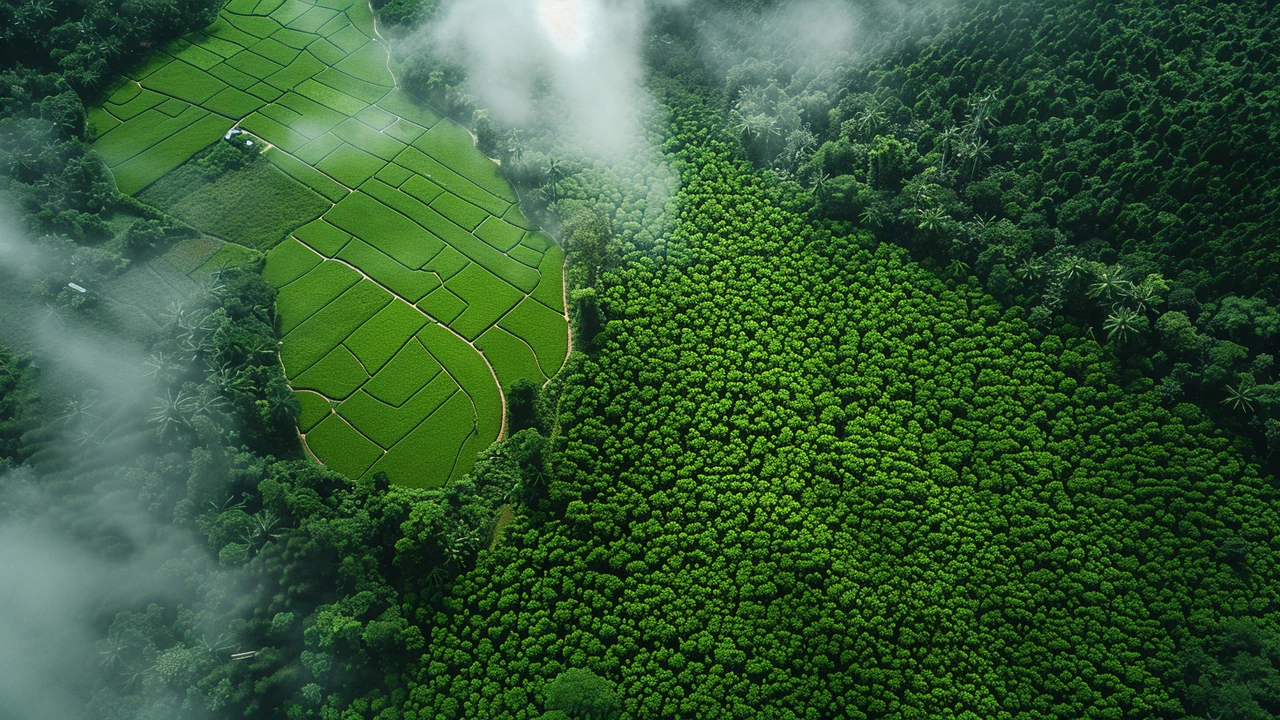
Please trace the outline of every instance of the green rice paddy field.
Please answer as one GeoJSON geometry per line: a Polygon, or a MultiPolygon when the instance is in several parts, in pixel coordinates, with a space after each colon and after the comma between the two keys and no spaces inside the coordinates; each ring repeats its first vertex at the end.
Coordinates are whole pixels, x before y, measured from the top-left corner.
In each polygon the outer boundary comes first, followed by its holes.
{"type": "MultiPolygon", "coordinates": [[[[469,132],[396,88],[395,68],[374,28],[372,13],[364,0],[229,0],[214,24],[162,49],[105,94],[104,102],[89,113],[99,151],[123,192],[137,195],[236,127],[244,132],[232,141],[253,140],[279,173],[315,193],[321,214],[303,225],[268,231],[265,278],[281,290],[277,303],[282,363],[303,407],[298,430],[317,459],[352,478],[385,471],[394,483],[433,487],[463,475],[503,428],[502,388],[523,377],[542,383],[563,365],[567,352],[567,320],[562,298],[562,253],[554,241],[532,228],[515,206],[516,197],[493,163],[475,148],[469,132]]],[[[233,223],[210,221],[202,229],[212,234],[233,223]]],[[[274,228],[281,219],[262,218],[274,228]]]]}

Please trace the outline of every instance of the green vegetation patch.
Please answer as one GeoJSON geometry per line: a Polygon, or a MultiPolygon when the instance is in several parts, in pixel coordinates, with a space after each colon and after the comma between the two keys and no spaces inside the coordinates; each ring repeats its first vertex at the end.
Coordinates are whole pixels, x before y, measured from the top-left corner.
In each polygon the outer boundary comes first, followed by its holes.
{"type": "Polygon", "coordinates": [[[354,52],[349,54],[335,65],[335,69],[362,82],[389,87],[393,86],[395,82],[388,68],[388,55],[385,49],[380,43],[369,42],[354,52]]]}
{"type": "Polygon", "coordinates": [[[224,243],[216,238],[202,235],[197,237],[184,239],[178,242],[164,254],[163,258],[183,273],[190,273],[203,264],[221,248],[224,243]]]}
{"type": "Polygon", "coordinates": [[[525,341],[533,348],[542,371],[548,377],[554,375],[564,363],[568,352],[568,325],[564,316],[531,298],[523,301],[499,322],[500,326],[525,341]]]}
{"type": "Polygon", "coordinates": [[[295,154],[299,159],[314,166],[335,149],[342,145],[342,141],[331,133],[325,132],[308,143],[298,150],[295,154]]]}
{"type": "Polygon", "coordinates": [[[282,336],[286,335],[317,312],[329,304],[361,280],[360,274],[338,262],[322,262],[316,267],[280,289],[277,300],[277,331],[282,336]]]}
{"type": "Polygon", "coordinates": [[[526,232],[520,228],[507,223],[495,217],[486,215],[486,219],[474,230],[473,234],[501,251],[506,252],[520,243],[526,232]]]}
{"type": "Polygon", "coordinates": [[[262,260],[262,254],[254,250],[230,243],[224,243],[211,257],[189,274],[192,279],[203,280],[223,271],[231,268],[255,264],[262,260]]]}
{"type": "Polygon", "coordinates": [[[229,58],[242,50],[244,46],[198,31],[188,36],[193,44],[216,55],[221,59],[229,58]]]}
{"type": "Polygon", "coordinates": [[[503,215],[511,204],[492,194],[458,174],[428,155],[411,146],[395,158],[395,162],[431,179],[438,184],[447,188],[451,192],[497,216],[503,215]]]}
{"type": "Polygon", "coordinates": [[[225,17],[221,16],[213,23],[204,28],[203,32],[237,47],[244,48],[257,42],[258,38],[239,29],[230,24],[225,17]]]}
{"type": "Polygon", "coordinates": [[[223,17],[235,28],[258,39],[268,38],[282,27],[276,22],[270,18],[257,16],[225,15],[223,17]]]}
{"type": "Polygon", "coordinates": [[[378,101],[378,106],[425,130],[434,126],[442,120],[442,116],[430,107],[419,102],[402,90],[394,89],[378,101]]]}
{"type": "Polygon", "coordinates": [[[561,314],[565,311],[564,302],[563,268],[564,258],[563,252],[557,245],[553,245],[545,251],[539,270],[541,280],[535,289],[530,296],[561,314]]]}
{"type": "Polygon", "coordinates": [[[444,247],[438,239],[401,214],[363,193],[356,192],[338,204],[324,216],[328,222],[356,236],[410,268],[420,268],[444,247]]]}
{"type": "Polygon", "coordinates": [[[346,119],[344,115],[295,92],[284,94],[278,101],[279,104],[289,108],[300,114],[301,118],[297,121],[295,130],[314,138],[329,130],[346,119]]]}
{"type": "MultiPolygon", "coordinates": [[[[309,10],[313,9],[314,5],[297,0],[283,0],[283,2],[279,3],[277,8],[269,12],[270,17],[283,25],[287,25],[306,14],[309,10]]],[[[260,9],[257,13],[261,14],[264,12],[260,9]]]]}
{"type": "Polygon", "coordinates": [[[461,449],[474,431],[474,414],[466,395],[456,391],[439,409],[387,453],[369,471],[373,473],[385,472],[390,481],[409,486],[430,488],[442,486],[452,478],[460,477],[474,465],[475,457],[461,457],[461,449]]]}
{"type": "Polygon", "coordinates": [[[474,340],[524,298],[523,294],[478,265],[471,264],[445,283],[448,288],[467,303],[467,309],[449,325],[469,340],[474,340]]]}
{"type": "Polygon", "coordinates": [[[134,194],[183,163],[187,159],[219,139],[233,125],[231,120],[192,109],[205,116],[113,169],[120,192],[134,194]]]}
{"type": "Polygon", "coordinates": [[[346,197],[350,193],[347,189],[326,175],[275,147],[266,152],[264,156],[286,174],[322,196],[332,203],[337,202],[346,197]]]}
{"type": "Polygon", "coordinates": [[[547,380],[533,352],[525,342],[499,327],[493,327],[484,333],[475,343],[492,365],[504,389],[508,388],[515,382],[523,378],[540,385],[547,380]]]}
{"type": "Polygon", "coordinates": [[[356,115],[356,118],[367,125],[381,131],[396,122],[399,118],[373,104],[366,108],[356,115]]]}
{"type": "Polygon", "coordinates": [[[288,27],[305,33],[318,34],[319,29],[338,16],[339,12],[321,7],[312,7],[306,12],[290,21],[287,25],[288,27]]]}
{"type": "Polygon", "coordinates": [[[356,358],[344,346],[340,345],[291,381],[294,388],[313,390],[332,400],[342,400],[347,398],[368,380],[368,376],[356,358]]]}
{"type": "Polygon", "coordinates": [[[346,142],[385,161],[389,162],[404,149],[405,145],[355,119],[351,118],[333,128],[333,133],[346,142]]]}
{"type": "MultiPolygon", "coordinates": [[[[363,390],[358,392],[338,406],[337,411],[354,427],[383,448],[391,448],[442,406],[448,398],[458,393],[458,387],[446,373],[440,373],[436,378],[397,407],[381,402],[363,390]]],[[[469,416],[465,421],[469,426],[471,420],[469,416]]]]}
{"type": "Polygon", "coordinates": [[[447,280],[453,277],[471,263],[467,258],[452,247],[446,246],[440,253],[425,265],[422,269],[434,272],[443,280],[447,280]]]}
{"type": "Polygon", "coordinates": [[[185,47],[175,52],[173,47],[168,48],[176,59],[183,61],[205,72],[223,61],[223,57],[199,46],[179,40],[175,43],[185,43],[185,47]]]}
{"type": "Polygon", "coordinates": [[[263,278],[278,289],[300,278],[316,268],[323,261],[320,256],[295,238],[289,237],[274,247],[266,256],[266,264],[263,271],[263,278]]]}
{"type": "Polygon", "coordinates": [[[468,231],[472,231],[484,220],[492,216],[484,210],[452,194],[447,192],[437,197],[430,206],[451,221],[468,231]]]}
{"type": "Polygon", "coordinates": [[[479,352],[442,326],[430,322],[419,331],[418,336],[423,344],[442,365],[474,403],[477,414],[477,429],[486,446],[496,438],[500,430],[503,410],[500,393],[492,372],[479,352]]]}
{"type": "Polygon", "coordinates": [[[302,242],[328,258],[335,257],[342,247],[351,240],[351,236],[323,220],[314,221],[294,231],[293,235],[302,242]]]}
{"type": "Polygon", "coordinates": [[[287,46],[268,36],[248,48],[249,51],[268,59],[283,67],[287,67],[299,57],[299,50],[287,46]]]}
{"type": "Polygon", "coordinates": [[[420,270],[410,270],[383,252],[356,238],[346,245],[338,255],[338,258],[350,263],[409,303],[416,303],[423,297],[441,285],[440,279],[434,274],[420,270]]]}
{"type": "Polygon", "coordinates": [[[385,163],[378,158],[348,144],[344,144],[327,155],[316,167],[348,188],[355,188],[374,175],[385,163]]]}
{"type": "Polygon", "coordinates": [[[346,345],[364,365],[367,371],[376,375],[381,369],[404,345],[412,340],[415,335],[428,321],[419,311],[402,301],[397,299],[384,308],[344,341],[346,345]]]}
{"type": "Polygon", "coordinates": [[[520,209],[519,205],[512,205],[502,217],[504,221],[528,231],[534,230],[533,224],[528,220],[520,209]]]}
{"type": "Polygon", "coordinates": [[[294,152],[308,142],[309,138],[258,112],[243,119],[240,123],[241,127],[258,136],[265,141],[290,153],[294,152]]]}
{"type": "Polygon", "coordinates": [[[273,102],[283,95],[284,91],[263,82],[259,81],[249,88],[247,92],[268,102],[273,102]]]}
{"type": "Polygon", "coordinates": [[[467,307],[466,303],[446,288],[442,286],[417,303],[417,307],[433,318],[444,324],[451,324],[467,307]]]}
{"type": "Polygon", "coordinates": [[[324,69],[325,65],[309,53],[302,52],[284,68],[266,77],[265,81],[283,90],[289,90],[324,69]]]}
{"type": "Polygon", "coordinates": [[[298,422],[298,428],[301,433],[307,433],[320,422],[332,414],[333,410],[329,400],[313,392],[307,391],[294,392],[301,406],[298,422]]]}
{"type": "Polygon", "coordinates": [[[444,192],[443,188],[420,175],[414,174],[399,186],[399,189],[425,205],[429,205],[434,199],[444,192]]]}
{"type": "Polygon", "coordinates": [[[189,103],[180,100],[171,98],[163,103],[156,107],[156,110],[171,117],[176,117],[183,113],[188,108],[193,106],[189,103]]]}
{"type": "Polygon", "coordinates": [[[130,100],[122,105],[115,105],[109,104],[105,106],[114,117],[126,122],[140,115],[146,111],[166,101],[164,96],[149,90],[142,90],[130,100]]]}
{"type": "Polygon", "coordinates": [[[523,264],[536,270],[542,262],[543,254],[522,244],[509,250],[507,254],[514,259],[523,264]]]}
{"type": "Polygon", "coordinates": [[[225,64],[247,75],[261,80],[282,70],[284,66],[247,50],[228,59],[225,64]]]}
{"type": "Polygon", "coordinates": [[[466,129],[453,121],[438,123],[413,143],[415,147],[437,160],[458,174],[474,183],[490,193],[511,203],[517,201],[514,192],[502,176],[498,165],[475,147],[472,136],[466,129]]]}
{"type": "Polygon", "coordinates": [[[135,120],[107,134],[95,144],[95,149],[107,165],[113,167],[140,153],[145,151],[184,128],[207,116],[207,113],[195,108],[191,108],[177,118],[170,117],[153,109],[146,111],[135,120]]]}
{"type": "Polygon", "coordinates": [[[206,232],[243,245],[265,251],[271,249],[295,228],[316,219],[332,206],[327,200],[291,179],[266,159],[255,157],[247,166],[228,171],[210,180],[195,163],[183,166],[163,177],[144,192],[139,199],[161,208],[206,232]]]}
{"type": "Polygon", "coordinates": [[[427,129],[408,121],[398,117],[393,123],[383,129],[385,133],[404,143],[409,144],[422,135],[427,129]]]}
{"type": "MultiPolygon", "coordinates": [[[[345,57],[345,53],[331,43],[324,39],[320,39],[308,46],[307,50],[318,59],[327,65],[331,66],[345,57]]],[[[335,24],[341,22],[345,24],[345,18],[338,18],[331,22],[335,24]]]]}
{"type": "MultiPolygon", "coordinates": [[[[262,108],[261,114],[287,127],[301,118],[300,114],[285,106],[276,103],[272,103],[262,108]]],[[[298,132],[296,128],[291,128],[298,132]]]]}
{"type": "Polygon", "coordinates": [[[368,37],[362,33],[355,26],[348,23],[342,28],[335,32],[326,36],[327,40],[348,55],[353,53],[369,41],[368,37]]]}
{"type": "Polygon", "coordinates": [[[376,313],[392,301],[392,296],[370,281],[362,280],[295,328],[286,336],[282,347],[281,358],[289,377],[294,377],[308,368],[333,349],[376,313]]]}
{"type": "Polygon", "coordinates": [[[394,407],[400,407],[441,372],[441,366],[427,351],[415,337],[403,346],[392,360],[387,363],[363,389],[378,400],[394,407]]]}
{"type": "Polygon", "coordinates": [[[86,119],[87,129],[87,135],[91,140],[99,138],[121,124],[121,121],[113,116],[103,108],[99,107],[95,107],[88,110],[86,119]]]}
{"type": "Polygon", "coordinates": [[[396,188],[406,180],[415,176],[408,170],[392,163],[388,163],[380,170],[375,174],[375,178],[393,188],[396,188]]]}
{"type": "Polygon", "coordinates": [[[287,47],[299,51],[307,47],[309,44],[317,39],[315,35],[302,32],[288,28],[284,28],[273,34],[270,39],[274,40],[287,47]]]}
{"type": "Polygon", "coordinates": [[[319,82],[352,97],[357,98],[364,103],[375,103],[387,92],[389,88],[360,80],[334,69],[328,69],[318,74],[315,79],[319,82]]]}
{"type": "Polygon", "coordinates": [[[184,62],[179,61],[168,64],[142,81],[143,86],[164,94],[195,104],[200,104],[227,87],[225,83],[201,69],[184,62]]]}
{"type": "Polygon", "coordinates": [[[331,414],[305,435],[307,446],[315,456],[329,468],[348,477],[359,478],[383,453],[380,447],[361,435],[337,414],[331,414]]]}
{"type": "Polygon", "coordinates": [[[204,107],[216,113],[235,119],[242,118],[259,109],[265,104],[263,100],[233,87],[227,87],[204,103],[204,107]]]}

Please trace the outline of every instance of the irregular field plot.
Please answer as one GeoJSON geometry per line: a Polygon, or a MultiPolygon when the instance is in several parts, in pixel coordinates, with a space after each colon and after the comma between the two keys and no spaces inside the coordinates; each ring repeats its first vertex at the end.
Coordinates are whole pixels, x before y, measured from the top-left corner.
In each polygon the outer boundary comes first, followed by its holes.
{"type": "Polygon", "coordinates": [[[558,250],[531,231],[497,165],[477,150],[468,131],[398,90],[385,45],[376,38],[369,6],[356,0],[229,0],[215,23],[163,48],[105,93],[102,105],[88,110],[95,146],[123,190],[233,244],[191,244],[174,282],[207,274],[226,264],[259,262],[266,251],[265,278],[278,288],[277,317],[282,363],[303,407],[299,427],[310,450],[325,464],[351,477],[386,471],[394,482],[434,487],[469,471],[476,457],[502,430],[502,398],[498,382],[550,377],[563,362],[565,348],[558,250]],[[219,177],[205,176],[196,156],[235,125],[251,133],[263,159],[219,177]]]}

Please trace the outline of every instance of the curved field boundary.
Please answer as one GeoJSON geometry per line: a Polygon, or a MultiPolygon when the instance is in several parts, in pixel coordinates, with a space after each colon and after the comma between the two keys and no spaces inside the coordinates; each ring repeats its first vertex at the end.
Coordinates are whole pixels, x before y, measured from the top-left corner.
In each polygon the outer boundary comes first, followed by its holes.
{"type": "Polygon", "coordinates": [[[304,405],[299,432],[309,454],[353,478],[384,470],[397,483],[436,486],[469,472],[477,453],[505,432],[504,386],[523,376],[542,383],[562,367],[570,348],[560,248],[526,221],[496,164],[477,150],[469,132],[397,89],[396,71],[366,0],[230,0],[212,25],[165,47],[106,92],[104,103],[89,112],[96,145],[123,192],[135,194],[224,136],[233,142],[253,141],[277,168],[331,203],[321,218],[299,228],[268,254],[264,276],[282,290],[277,307],[282,336],[281,364],[304,405]]]}

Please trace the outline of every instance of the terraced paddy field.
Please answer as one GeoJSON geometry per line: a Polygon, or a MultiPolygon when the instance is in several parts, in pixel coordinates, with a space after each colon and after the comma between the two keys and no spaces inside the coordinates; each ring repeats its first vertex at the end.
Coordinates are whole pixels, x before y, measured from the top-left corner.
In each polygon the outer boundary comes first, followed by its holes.
{"type": "Polygon", "coordinates": [[[568,349],[568,324],[563,302],[562,253],[553,240],[529,225],[496,165],[477,150],[468,131],[398,90],[391,62],[364,0],[230,0],[214,24],[164,48],[109,91],[102,106],[90,111],[96,145],[122,191],[137,195],[236,127],[234,142],[254,141],[274,167],[316,195],[320,216],[269,241],[264,277],[280,289],[277,308],[283,366],[303,406],[298,428],[311,454],[352,479],[382,471],[397,483],[435,487],[469,471],[478,453],[499,437],[504,425],[503,387],[523,377],[544,382],[563,365],[568,349]]]}

